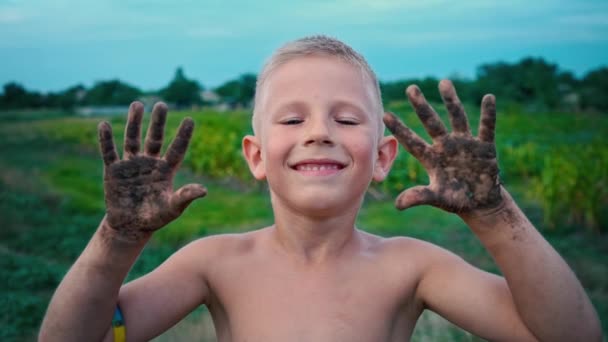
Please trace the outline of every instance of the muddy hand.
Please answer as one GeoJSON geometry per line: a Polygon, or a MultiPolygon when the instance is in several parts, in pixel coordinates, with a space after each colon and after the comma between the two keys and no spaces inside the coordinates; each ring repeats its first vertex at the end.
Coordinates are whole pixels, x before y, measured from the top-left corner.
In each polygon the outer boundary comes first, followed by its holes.
{"type": "Polygon", "coordinates": [[[194,199],[202,197],[206,194],[206,189],[200,184],[188,184],[173,192],[173,177],[183,159],[193,132],[194,124],[190,117],[183,120],[174,139],[164,156],[160,157],[167,111],[166,104],[158,103],[154,106],[144,145],[144,151],[140,152],[141,126],[144,108],[140,102],[133,102],[129,108],[128,121],[125,129],[124,158],[120,160],[113,141],[111,127],[107,122],[100,123],[98,128],[100,147],[104,163],[104,185],[106,209],[105,222],[123,237],[134,241],[146,236],[177,218],[194,199]]]}
{"type": "Polygon", "coordinates": [[[499,171],[496,159],[496,150],[494,142],[495,123],[496,119],[495,99],[493,95],[484,96],[481,106],[481,117],[478,137],[472,136],[464,109],[451,82],[443,79],[439,85],[440,93],[449,113],[452,132],[448,132],[439,116],[427,102],[417,86],[409,86],[406,91],[409,100],[433,141],[431,146],[405,125],[392,113],[385,114],[384,119],[385,124],[407,151],[420,161],[427,171],[431,183],[426,186],[416,186],[402,192],[396,200],[396,208],[403,209],[424,204],[432,205],[454,213],[463,214],[479,209],[489,209],[497,207],[502,203],[501,188],[498,178],[499,171]]]}

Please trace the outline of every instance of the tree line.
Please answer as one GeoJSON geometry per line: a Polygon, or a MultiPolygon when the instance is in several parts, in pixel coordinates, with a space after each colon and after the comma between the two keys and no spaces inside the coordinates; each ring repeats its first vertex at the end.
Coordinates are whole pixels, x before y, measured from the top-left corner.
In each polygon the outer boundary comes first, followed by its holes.
{"type": "MultiPolygon", "coordinates": [[[[490,93],[495,94],[501,105],[516,104],[530,111],[562,110],[571,111],[594,111],[608,113],[608,67],[601,67],[590,71],[578,79],[572,72],[560,70],[558,66],[539,58],[528,57],[514,63],[499,62],[480,65],[474,79],[452,78],[462,102],[479,103],[483,95],[490,93]]],[[[205,97],[202,91],[206,89],[197,81],[186,76],[182,68],[177,68],[173,78],[166,87],[152,92],[144,92],[137,87],[118,80],[97,81],[90,89],[82,85],[76,85],[61,91],[44,93],[28,90],[21,84],[14,82],[6,83],[0,96],[0,109],[24,109],[57,108],[68,110],[81,106],[123,106],[143,96],[156,96],[178,108],[213,104],[219,102],[233,106],[251,106],[255,90],[256,74],[244,74],[217,87],[210,90],[214,97],[205,97]]],[[[380,82],[384,103],[405,100],[404,89],[411,84],[417,84],[430,101],[441,101],[437,89],[438,79],[431,77],[419,79],[405,79],[387,82],[380,82]]]]}

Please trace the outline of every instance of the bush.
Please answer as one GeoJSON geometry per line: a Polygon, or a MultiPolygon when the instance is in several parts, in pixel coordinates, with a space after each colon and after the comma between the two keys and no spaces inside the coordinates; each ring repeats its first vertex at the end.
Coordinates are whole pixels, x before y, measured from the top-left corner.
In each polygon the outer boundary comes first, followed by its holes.
{"type": "Polygon", "coordinates": [[[574,145],[557,148],[545,156],[542,170],[539,176],[533,179],[529,192],[530,197],[540,200],[544,215],[544,222],[547,227],[554,228],[560,226],[582,225],[593,231],[600,232],[608,223],[608,217],[604,209],[608,203],[608,150],[608,146],[604,143],[598,141],[589,145],[574,145]]]}
{"type": "Polygon", "coordinates": [[[381,183],[381,191],[394,195],[409,187],[422,184],[428,184],[428,177],[426,171],[420,162],[410,154],[404,151],[400,151],[395,161],[391,171],[383,183],[381,183]]]}
{"type": "Polygon", "coordinates": [[[209,112],[194,116],[197,126],[190,145],[189,154],[186,158],[184,164],[191,168],[196,173],[219,179],[233,178],[242,181],[248,181],[253,180],[241,152],[241,139],[248,132],[250,113],[215,113],[209,112]]]}
{"type": "Polygon", "coordinates": [[[526,142],[521,144],[507,143],[502,146],[497,146],[499,150],[498,157],[499,165],[503,171],[500,176],[504,180],[505,177],[517,179],[525,181],[540,174],[543,167],[543,161],[541,156],[543,155],[544,151],[539,145],[533,142],[526,142]]]}

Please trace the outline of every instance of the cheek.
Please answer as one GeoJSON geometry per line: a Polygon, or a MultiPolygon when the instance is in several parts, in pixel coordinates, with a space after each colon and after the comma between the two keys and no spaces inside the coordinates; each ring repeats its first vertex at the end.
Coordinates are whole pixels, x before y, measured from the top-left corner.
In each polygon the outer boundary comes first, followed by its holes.
{"type": "Polygon", "coordinates": [[[285,158],[291,146],[290,137],[280,133],[281,132],[273,132],[272,130],[268,130],[262,140],[262,158],[264,162],[269,163],[275,163],[279,160],[285,158]]]}
{"type": "Polygon", "coordinates": [[[350,148],[351,152],[355,158],[361,161],[367,161],[372,169],[376,158],[377,151],[377,144],[374,140],[370,138],[369,132],[362,133],[361,137],[366,137],[362,139],[360,138],[355,139],[351,139],[350,148]]]}

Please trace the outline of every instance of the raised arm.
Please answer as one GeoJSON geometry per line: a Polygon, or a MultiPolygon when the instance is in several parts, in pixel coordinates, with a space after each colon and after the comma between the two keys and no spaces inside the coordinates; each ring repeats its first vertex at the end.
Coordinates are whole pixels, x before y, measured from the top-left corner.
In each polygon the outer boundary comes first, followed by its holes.
{"type": "Polygon", "coordinates": [[[396,207],[403,209],[418,205],[429,204],[459,215],[469,226],[496,261],[506,280],[475,269],[456,256],[444,251],[435,251],[418,289],[418,293],[425,305],[472,332],[492,340],[512,340],[537,339],[543,341],[601,341],[601,330],[598,317],[577,278],[565,262],[534,227],[499,182],[494,138],[496,115],[494,95],[486,95],[482,101],[481,117],[478,136],[474,137],[471,133],[465,112],[450,81],[444,80],[439,85],[441,96],[447,108],[452,128],[450,133],[416,86],[408,86],[407,93],[409,100],[432,139],[432,144],[427,143],[389,112],[383,120],[406,150],[420,161],[429,174],[430,184],[407,189],[396,199],[396,207]]]}
{"type": "MultiPolygon", "coordinates": [[[[50,303],[40,331],[40,341],[100,341],[106,336],[112,341],[112,336],[108,333],[119,296],[119,290],[128,272],[154,231],[159,229],[178,217],[193,200],[206,195],[206,189],[198,184],[186,185],[176,191],[173,190],[173,178],[183,158],[193,131],[193,121],[188,118],[181,123],[177,135],[164,156],[160,157],[167,111],[167,106],[161,103],[155,105],[145,141],[144,152],[140,151],[141,125],[143,114],[143,105],[135,101],[130,107],[125,132],[124,155],[121,161],[114,144],[110,125],[106,122],[99,124],[99,141],[104,164],[104,185],[106,214],[87,246],[61,282],[50,303]]],[[[184,261],[187,251],[170,259],[148,282],[153,285],[160,279],[170,280],[170,276],[193,274],[184,261]]],[[[175,291],[184,290],[184,297],[192,298],[190,302],[200,301],[206,289],[193,290],[186,285],[180,289],[174,285],[167,287],[175,291]]],[[[139,323],[127,328],[127,337],[141,337],[140,333],[145,327],[139,323]]],[[[181,313],[184,307],[176,308],[168,305],[169,312],[160,310],[159,316],[181,313]]],[[[134,317],[133,313],[142,309],[131,307],[124,308],[126,321],[134,317]]],[[[166,298],[162,294],[157,297],[149,296],[148,300],[153,304],[166,298]]],[[[121,294],[121,301],[129,302],[128,294],[121,294]]],[[[146,303],[141,300],[130,300],[140,306],[146,303]]]]}

